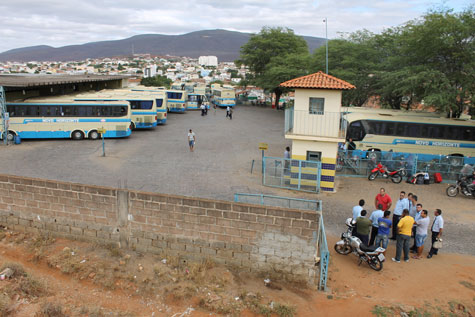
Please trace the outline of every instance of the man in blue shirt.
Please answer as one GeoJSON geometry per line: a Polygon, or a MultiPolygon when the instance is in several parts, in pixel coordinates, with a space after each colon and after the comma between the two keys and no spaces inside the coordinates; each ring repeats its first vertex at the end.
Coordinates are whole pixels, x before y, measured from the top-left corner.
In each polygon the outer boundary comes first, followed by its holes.
{"type": "Polygon", "coordinates": [[[372,224],[372,228],[370,240],[369,244],[371,247],[375,241],[375,239],[378,233],[378,229],[379,225],[378,223],[378,219],[383,217],[384,216],[384,212],[382,210],[382,204],[379,204],[377,210],[373,211],[369,219],[371,220],[372,224]]]}
{"type": "Polygon", "coordinates": [[[378,233],[376,237],[375,244],[378,247],[380,247],[382,241],[382,246],[385,250],[387,248],[389,235],[392,223],[390,219],[389,220],[391,212],[388,210],[384,212],[384,218],[379,218],[378,221],[378,233]]]}
{"type": "Polygon", "coordinates": [[[393,213],[392,230],[392,235],[391,240],[396,240],[398,233],[397,225],[402,215],[404,209],[408,209],[409,211],[409,202],[407,198],[405,196],[406,192],[402,191],[401,190],[399,199],[396,203],[395,208],[393,213]]]}

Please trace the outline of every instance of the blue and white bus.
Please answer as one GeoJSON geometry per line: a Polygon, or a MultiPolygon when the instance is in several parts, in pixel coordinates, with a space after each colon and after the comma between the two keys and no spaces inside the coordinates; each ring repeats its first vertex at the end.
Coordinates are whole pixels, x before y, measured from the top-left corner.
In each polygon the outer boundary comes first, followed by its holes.
{"type": "Polygon", "coordinates": [[[11,140],[16,136],[25,139],[52,138],[70,138],[75,140],[79,140],[84,138],[97,139],[101,137],[101,133],[106,138],[115,138],[126,137],[131,134],[131,114],[129,102],[112,102],[108,101],[102,102],[89,102],[55,101],[53,102],[37,102],[7,103],[7,110],[9,114],[8,127],[8,139],[11,140]]]}
{"type": "Polygon", "coordinates": [[[193,110],[200,109],[201,105],[203,104],[207,107],[209,108],[209,102],[205,94],[197,93],[189,93],[188,96],[187,105],[187,109],[189,110],[193,110]]]}
{"type": "Polygon", "coordinates": [[[162,125],[166,123],[167,119],[167,95],[165,90],[159,89],[155,90],[149,89],[132,89],[131,94],[135,93],[138,95],[140,95],[154,98],[155,99],[157,115],[157,124],[162,125]]]}
{"type": "Polygon", "coordinates": [[[157,126],[157,112],[155,99],[151,97],[134,95],[121,92],[114,93],[110,92],[111,93],[86,94],[81,97],[74,98],[75,101],[129,101],[131,109],[132,129],[145,129],[152,128],[157,126]]]}
{"type": "Polygon", "coordinates": [[[475,164],[475,120],[450,119],[421,116],[405,115],[386,113],[381,114],[356,112],[343,115],[343,123],[347,128],[346,139],[352,138],[356,145],[356,150],[352,154],[364,157],[378,156],[378,152],[385,151],[416,153],[420,159],[429,160],[442,156],[450,156],[451,165],[475,164]]]}
{"type": "Polygon", "coordinates": [[[171,112],[182,113],[186,111],[187,107],[186,100],[187,102],[187,93],[186,91],[178,90],[168,90],[166,91],[167,95],[167,107],[169,112],[171,112]]]}
{"type": "Polygon", "coordinates": [[[221,87],[217,87],[212,89],[213,102],[216,106],[221,107],[234,107],[235,105],[235,93],[234,89],[225,88],[221,87]]]}

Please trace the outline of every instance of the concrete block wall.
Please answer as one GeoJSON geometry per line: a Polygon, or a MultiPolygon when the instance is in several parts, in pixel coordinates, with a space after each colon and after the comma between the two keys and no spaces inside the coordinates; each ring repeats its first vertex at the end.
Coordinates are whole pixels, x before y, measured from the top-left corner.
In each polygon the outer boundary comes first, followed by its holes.
{"type": "Polygon", "coordinates": [[[208,258],[218,263],[239,267],[244,270],[263,272],[271,271],[284,274],[287,278],[315,283],[316,268],[314,261],[319,216],[315,212],[262,206],[181,196],[168,195],[113,188],[4,175],[0,175],[0,224],[11,227],[16,230],[31,232],[49,232],[61,237],[118,244],[144,252],[149,252],[166,256],[176,256],[185,261],[199,261],[208,258]]]}

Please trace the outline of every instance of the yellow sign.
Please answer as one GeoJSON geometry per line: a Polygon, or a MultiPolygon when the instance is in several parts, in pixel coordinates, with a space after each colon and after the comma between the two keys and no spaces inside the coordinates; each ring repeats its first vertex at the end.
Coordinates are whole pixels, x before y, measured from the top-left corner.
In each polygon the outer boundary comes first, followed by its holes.
{"type": "Polygon", "coordinates": [[[102,128],[103,129],[98,129],[97,132],[101,134],[107,133],[106,132],[106,130],[102,128]]]}
{"type": "Polygon", "coordinates": [[[267,150],[268,148],[268,144],[266,143],[259,143],[259,149],[262,150],[267,150]]]}

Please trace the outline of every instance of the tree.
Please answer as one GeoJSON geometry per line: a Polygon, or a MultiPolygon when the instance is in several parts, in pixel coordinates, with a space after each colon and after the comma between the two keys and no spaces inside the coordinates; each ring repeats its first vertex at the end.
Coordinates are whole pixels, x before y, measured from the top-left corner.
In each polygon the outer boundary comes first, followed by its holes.
{"type": "MultiPolygon", "coordinates": [[[[378,51],[374,48],[373,34],[368,31],[364,30],[353,33],[348,39],[338,39],[329,41],[328,46],[328,54],[329,74],[336,77],[344,80],[356,86],[356,89],[343,91],[342,100],[342,104],[347,105],[360,106],[364,104],[368,97],[374,94],[375,73],[377,70],[377,66],[380,59],[378,51]]],[[[325,47],[321,47],[314,52],[312,59],[311,67],[312,73],[325,69],[325,47]]]]}
{"type": "Polygon", "coordinates": [[[389,48],[388,57],[380,74],[380,85],[379,89],[383,102],[397,108],[400,99],[406,98],[409,108],[412,102],[424,100],[424,103],[434,106],[437,110],[459,116],[466,106],[473,109],[474,105],[471,99],[475,92],[475,14],[472,7],[460,13],[455,13],[447,10],[429,12],[422,19],[410,21],[399,28],[387,30],[379,37],[378,41],[385,44],[380,48],[389,48]]]}
{"type": "Polygon", "coordinates": [[[170,88],[171,84],[172,84],[172,80],[164,76],[157,75],[153,77],[142,78],[141,83],[141,84],[146,86],[149,87],[149,86],[162,87],[170,88]]]}
{"type": "Polygon", "coordinates": [[[234,62],[239,68],[242,64],[248,66],[251,73],[246,78],[246,82],[259,86],[276,94],[277,103],[283,91],[279,84],[284,81],[289,80],[295,77],[307,74],[309,55],[308,47],[306,42],[302,37],[296,36],[291,29],[279,27],[274,28],[264,27],[258,34],[252,35],[248,42],[241,47],[240,54],[240,58],[234,62]]]}

